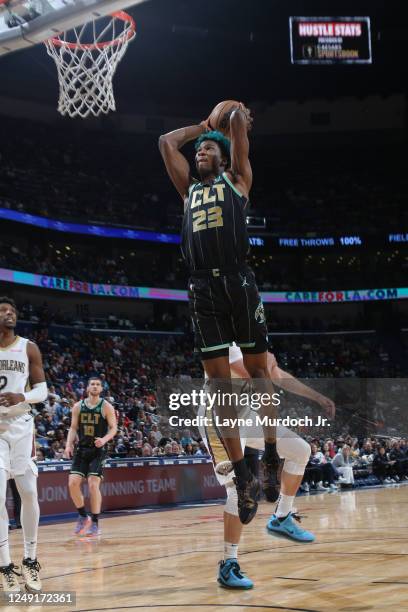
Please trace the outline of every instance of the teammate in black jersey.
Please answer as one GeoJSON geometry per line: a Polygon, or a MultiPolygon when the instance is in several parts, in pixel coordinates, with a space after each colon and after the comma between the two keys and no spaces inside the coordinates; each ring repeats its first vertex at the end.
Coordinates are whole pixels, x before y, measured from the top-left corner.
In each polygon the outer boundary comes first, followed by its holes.
{"type": "MultiPolygon", "coordinates": [[[[258,390],[271,392],[270,377],[267,365],[267,329],[264,311],[253,272],[246,262],[249,246],[245,214],[252,182],[252,171],[248,156],[249,152],[248,131],[251,127],[252,119],[249,111],[241,103],[230,115],[230,141],[219,132],[210,131],[208,121],[174,131],[160,137],[159,146],[168,174],[184,202],[184,213],[182,235],[182,253],[190,269],[189,290],[189,306],[195,332],[195,343],[210,381],[231,379],[228,355],[229,347],[234,341],[242,349],[245,367],[251,377],[258,380],[258,390]],[[192,177],[188,161],[180,151],[182,146],[196,138],[195,162],[198,179],[192,177]]],[[[234,467],[237,483],[239,514],[242,523],[248,523],[256,513],[260,484],[250,473],[244,459],[238,433],[224,430],[223,441],[234,467]]],[[[279,461],[276,451],[274,431],[269,428],[265,433],[265,447],[264,462],[269,480],[275,481],[279,461]]]]}
{"type": "Polygon", "coordinates": [[[87,388],[88,397],[76,403],[72,409],[71,424],[64,453],[64,458],[73,458],[69,479],[69,488],[71,497],[78,511],[79,516],[74,534],[91,536],[100,534],[98,519],[101,509],[101,501],[100,484],[106,455],[105,444],[117,434],[117,421],[115,411],[112,405],[101,397],[102,389],[102,383],[99,378],[94,377],[89,380],[87,388]],[[85,510],[84,499],[81,489],[81,485],[84,479],[87,479],[89,490],[92,519],[88,516],[85,510]],[[78,445],[74,452],[74,443],[78,436],[78,445]]]}

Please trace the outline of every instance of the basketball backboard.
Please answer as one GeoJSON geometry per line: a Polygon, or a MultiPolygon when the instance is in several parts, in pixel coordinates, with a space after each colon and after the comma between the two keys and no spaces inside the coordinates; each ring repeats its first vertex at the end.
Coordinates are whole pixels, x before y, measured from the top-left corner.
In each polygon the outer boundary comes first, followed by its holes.
{"type": "Polygon", "coordinates": [[[148,0],[0,0],[0,55],[6,54],[19,49],[40,43],[56,34],[114,12],[146,1],[148,0]]]}

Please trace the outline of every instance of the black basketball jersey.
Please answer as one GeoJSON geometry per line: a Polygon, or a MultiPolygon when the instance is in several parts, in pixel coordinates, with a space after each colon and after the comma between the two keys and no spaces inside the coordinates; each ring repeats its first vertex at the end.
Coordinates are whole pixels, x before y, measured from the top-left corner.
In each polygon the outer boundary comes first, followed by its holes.
{"type": "Polygon", "coordinates": [[[245,209],[248,202],[247,198],[241,195],[224,172],[210,184],[203,182],[194,183],[190,186],[188,202],[185,207],[182,230],[182,253],[191,271],[204,269],[223,268],[230,268],[244,263],[249,250],[249,239],[247,234],[245,209]]]}
{"type": "Polygon", "coordinates": [[[102,399],[95,407],[91,408],[87,406],[85,400],[81,401],[79,417],[78,437],[79,439],[79,447],[90,447],[95,448],[94,442],[96,438],[101,438],[105,436],[108,430],[108,423],[102,413],[102,407],[104,400],[102,399]]]}

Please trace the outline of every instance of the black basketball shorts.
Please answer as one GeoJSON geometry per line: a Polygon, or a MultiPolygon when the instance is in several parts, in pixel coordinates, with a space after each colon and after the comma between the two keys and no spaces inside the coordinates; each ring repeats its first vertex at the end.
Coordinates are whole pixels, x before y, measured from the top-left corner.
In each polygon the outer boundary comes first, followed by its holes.
{"type": "Polygon", "coordinates": [[[248,267],[239,272],[225,273],[215,270],[204,275],[192,275],[189,281],[189,307],[195,335],[195,348],[200,354],[202,360],[228,355],[229,348],[234,341],[241,349],[243,353],[251,353],[256,354],[265,352],[268,347],[267,327],[264,309],[257,287],[255,276],[252,270],[248,267]]]}
{"type": "Polygon", "coordinates": [[[74,453],[70,473],[80,475],[86,478],[89,476],[97,476],[103,479],[103,469],[107,454],[105,449],[101,448],[96,448],[77,447],[74,453]]]}

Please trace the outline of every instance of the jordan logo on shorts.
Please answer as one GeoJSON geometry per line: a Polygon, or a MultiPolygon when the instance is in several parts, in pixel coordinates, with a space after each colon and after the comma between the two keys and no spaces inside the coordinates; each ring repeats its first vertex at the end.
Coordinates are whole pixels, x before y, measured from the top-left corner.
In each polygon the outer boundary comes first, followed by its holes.
{"type": "Polygon", "coordinates": [[[242,283],[242,287],[250,286],[246,279],[246,276],[245,276],[242,283]]]}

